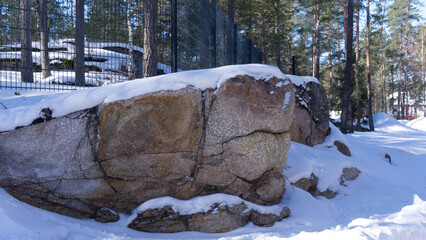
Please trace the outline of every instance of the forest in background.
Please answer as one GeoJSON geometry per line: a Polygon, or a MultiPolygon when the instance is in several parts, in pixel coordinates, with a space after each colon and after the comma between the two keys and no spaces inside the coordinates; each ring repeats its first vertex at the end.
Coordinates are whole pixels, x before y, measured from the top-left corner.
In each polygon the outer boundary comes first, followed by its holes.
{"type": "Polygon", "coordinates": [[[325,0],[297,1],[285,0],[218,0],[221,6],[263,53],[262,63],[278,66],[284,73],[292,73],[292,57],[294,56],[296,63],[295,75],[310,75],[318,78],[328,92],[331,110],[342,110],[344,90],[346,55],[345,43],[347,34],[353,35],[351,74],[350,78],[351,110],[354,119],[368,115],[368,102],[370,94],[372,112],[386,112],[405,119],[409,115],[418,115],[416,111],[424,107],[425,101],[425,46],[426,24],[419,10],[422,3],[417,0],[385,0],[381,1],[355,0],[341,0],[337,1],[325,0]],[[348,30],[347,22],[349,1],[353,8],[353,26],[348,30]],[[370,75],[371,88],[368,83],[368,75],[370,75]],[[369,48],[369,57],[367,57],[367,48],[369,48]],[[408,108],[409,103],[412,107],[408,108]]]}
{"type": "MultiPolygon", "coordinates": [[[[330,109],[338,111],[343,109],[344,123],[357,119],[358,124],[367,115],[371,117],[374,112],[386,112],[403,119],[409,116],[417,116],[425,107],[425,32],[426,24],[418,8],[423,4],[418,0],[340,0],[336,1],[326,0],[295,1],[289,0],[177,0],[178,16],[178,41],[181,58],[181,64],[189,69],[210,67],[247,62],[237,61],[229,61],[232,56],[230,40],[235,33],[251,40],[253,44],[261,53],[261,61],[265,64],[275,65],[287,74],[306,75],[317,77],[326,89],[328,93],[330,109]],[[217,5],[225,14],[210,10],[217,5]],[[211,51],[213,46],[215,51],[213,60],[211,51]],[[223,17],[228,20],[219,22],[223,17]],[[239,27],[233,28],[233,23],[239,27]]],[[[168,0],[84,0],[85,40],[93,42],[124,42],[147,49],[155,45],[156,51],[155,55],[159,62],[171,63],[172,33],[171,14],[174,1],[168,0]],[[148,44],[143,38],[151,29],[145,25],[147,13],[153,14],[144,8],[147,2],[156,5],[156,32],[148,44]]],[[[73,38],[76,27],[75,0],[30,0],[35,15],[31,19],[31,28],[38,29],[40,24],[40,2],[47,2],[49,39],[73,38]]],[[[19,41],[20,37],[19,22],[19,9],[10,7],[25,1],[1,0],[0,26],[11,25],[3,29],[0,38],[2,44],[19,41]]],[[[32,41],[39,41],[39,34],[32,34],[32,41]]]]}

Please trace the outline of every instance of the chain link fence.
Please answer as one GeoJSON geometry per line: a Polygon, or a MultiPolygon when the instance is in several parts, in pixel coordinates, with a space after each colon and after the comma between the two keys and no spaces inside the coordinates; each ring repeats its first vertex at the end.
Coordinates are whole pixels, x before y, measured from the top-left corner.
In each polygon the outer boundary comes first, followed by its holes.
{"type": "MultiPolygon", "coordinates": [[[[117,83],[142,77],[144,46],[144,16],[150,12],[144,11],[144,0],[0,0],[0,89],[11,89],[70,90],[117,83]]],[[[233,64],[255,63],[261,61],[261,54],[253,46],[250,40],[245,39],[238,27],[234,25],[217,5],[215,0],[159,0],[157,13],[158,19],[156,40],[153,44],[157,46],[157,74],[167,74],[172,72],[215,67],[233,64]]]]}

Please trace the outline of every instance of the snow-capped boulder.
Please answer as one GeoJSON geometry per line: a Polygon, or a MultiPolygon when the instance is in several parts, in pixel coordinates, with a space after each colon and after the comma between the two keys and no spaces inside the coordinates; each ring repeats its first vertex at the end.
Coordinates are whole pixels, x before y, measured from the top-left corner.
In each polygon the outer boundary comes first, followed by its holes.
{"type": "MultiPolygon", "coordinates": [[[[282,175],[290,143],[290,128],[294,106],[293,86],[283,74],[279,77],[264,75],[266,79],[245,75],[233,76],[212,88],[201,89],[189,84],[176,90],[161,90],[131,97],[127,99],[109,102],[61,117],[55,117],[56,108],[52,107],[53,120],[40,123],[0,134],[0,185],[17,198],[34,205],[63,214],[83,218],[94,218],[100,221],[116,220],[116,212],[128,212],[147,200],[163,196],[170,196],[182,199],[189,199],[196,196],[222,192],[238,196],[249,201],[264,205],[279,203],[285,189],[284,180],[282,175]]],[[[162,85],[161,79],[155,84],[162,85]]],[[[114,86],[109,86],[109,92],[114,86]]]]}
{"type": "Polygon", "coordinates": [[[329,119],[327,95],[325,90],[315,77],[303,77],[291,76],[291,79],[295,88],[295,99],[296,103],[291,130],[291,140],[297,142],[310,146],[322,143],[330,131],[329,126],[329,119]]]}

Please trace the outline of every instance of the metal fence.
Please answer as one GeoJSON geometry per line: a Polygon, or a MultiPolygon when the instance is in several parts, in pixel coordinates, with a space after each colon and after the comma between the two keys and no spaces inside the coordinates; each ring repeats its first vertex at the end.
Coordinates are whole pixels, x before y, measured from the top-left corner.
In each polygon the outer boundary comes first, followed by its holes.
{"type": "MultiPolygon", "coordinates": [[[[110,84],[142,77],[144,36],[144,0],[0,0],[0,88],[7,89],[69,90],[110,84]],[[78,29],[79,22],[84,24],[84,44],[79,48],[78,29]],[[84,61],[79,68],[77,49],[84,49],[84,61]],[[84,12],[79,15],[76,6],[80,2],[84,2],[84,12]],[[84,80],[84,85],[76,84],[80,75],[84,80]],[[24,75],[30,71],[30,77],[24,75]]],[[[157,74],[164,74],[180,71],[215,67],[233,64],[253,63],[261,61],[261,54],[253,46],[250,40],[245,39],[241,32],[218,7],[215,0],[158,0],[158,31],[156,40],[158,57],[157,74]]]]}

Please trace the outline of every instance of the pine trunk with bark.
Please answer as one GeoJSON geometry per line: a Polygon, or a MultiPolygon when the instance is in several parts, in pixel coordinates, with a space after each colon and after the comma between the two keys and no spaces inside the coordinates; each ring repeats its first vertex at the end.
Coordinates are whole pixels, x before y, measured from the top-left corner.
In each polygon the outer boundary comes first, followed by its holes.
{"type": "Polygon", "coordinates": [[[361,131],[361,118],[360,103],[360,99],[359,78],[359,30],[360,10],[360,1],[358,0],[357,4],[356,13],[356,44],[355,53],[356,57],[355,68],[354,75],[355,73],[356,93],[356,104],[357,112],[356,116],[357,120],[356,129],[357,131],[361,131]]]}
{"type": "Polygon", "coordinates": [[[329,86],[330,84],[329,93],[329,104],[330,110],[334,110],[334,104],[333,100],[334,94],[333,95],[334,91],[333,81],[334,83],[333,76],[333,70],[332,51],[332,42],[331,37],[332,31],[331,33],[331,28],[328,29],[327,39],[329,43],[329,49],[328,53],[329,63],[329,86]]]}
{"type": "Polygon", "coordinates": [[[367,113],[369,121],[369,125],[370,131],[374,131],[374,125],[372,111],[372,95],[371,74],[371,70],[370,49],[370,21],[369,0],[367,0],[366,3],[366,60],[367,88],[368,100],[367,113]]]}
{"type": "Polygon", "coordinates": [[[41,45],[40,43],[41,56],[42,78],[45,79],[51,76],[50,66],[49,51],[48,43],[49,41],[48,18],[47,9],[47,0],[40,0],[40,39],[41,45]]]}
{"type": "MultiPolygon", "coordinates": [[[[274,21],[274,34],[275,38],[274,45],[275,45],[274,50],[275,50],[276,66],[280,69],[282,69],[281,58],[281,48],[279,36],[278,37],[279,31],[279,24],[280,22],[279,17],[278,15],[280,14],[276,14],[274,21]]],[[[278,2],[279,4],[279,0],[275,0],[275,11],[278,13],[279,9],[278,2]]]]}
{"type": "Polygon", "coordinates": [[[134,57],[133,53],[134,51],[133,32],[133,26],[131,20],[131,14],[132,2],[131,0],[127,0],[127,9],[126,13],[127,17],[128,35],[129,52],[128,53],[129,58],[128,61],[128,78],[129,80],[134,79],[135,75],[134,68],[134,57]]]}
{"type": "Polygon", "coordinates": [[[20,0],[20,16],[21,32],[20,30],[21,38],[21,82],[34,82],[33,75],[32,49],[31,30],[31,0],[20,0]]]}
{"type": "Polygon", "coordinates": [[[342,104],[341,125],[341,131],[345,134],[349,132],[353,132],[352,114],[351,99],[351,90],[352,66],[352,62],[353,30],[353,0],[347,0],[348,4],[345,8],[347,7],[347,14],[345,20],[345,25],[347,26],[345,38],[346,59],[345,70],[344,94],[342,104]]]}
{"type": "Polygon", "coordinates": [[[157,30],[158,8],[158,0],[144,0],[144,45],[143,50],[144,48],[143,59],[143,77],[149,77],[157,75],[157,61],[158,63],[157,56],[157,30]]]}
{"type": "Polygon", "coordinates": [[[313,71],[313,77],[319,79],[319,72],[320,66],[319,68],[320,46],[320,28],[319,30],[320,7],[319,0],[316,0],[315,11],[314,9],[313,26],[314,26],[313,33],[313,39],[312,37],[313,45],[313,54],[312,59],[313,67],[312,65],[313,71]]]}
{"type": "Polygon", "coordinates": [[[408,0],[407,6],[406,9],[405,28],[405,41],[406,47],[405,45],[404,64],[404,88],[403,95],[407,98],[406,102],[405,99],[404,98],[403,103],[405,100],[406,105],[404,104],[406,113],[406,117],[408,120],[409,116],[408,97],[407,87],[408,81],[408,48],[409,44],[408,35],[408,27],[409,23],[408,22],[410,6],[410,0],[408,0]]]}
{"type": "Polygon", "coordinates": [[[384,70],[385,72],[384,55],[384,49],[383,45],[384,33],[384,25],[385,19],[386,5],[387,1],[385,0],[384,3],[384,7],[382,17],[382,24],[380,34],[380,48],[381,52],[380,73],[380,80],[382,83],[382,105],[385,113],[387,113],[387,103],[386,99],[387,95],[386,86],[386,81],[384,75],[385,75],[384,70]]]}
{"type": "Polygon", "coordinates": [[[268,64],[267,58],[266,47],[266,25],[265,21],[264,4],[264,0],[261,0],[260,3],[260,18],[261,36],[261,45],[262,63],[264,64],[268,64]]]}

